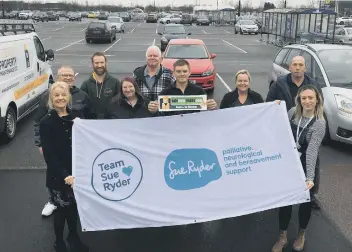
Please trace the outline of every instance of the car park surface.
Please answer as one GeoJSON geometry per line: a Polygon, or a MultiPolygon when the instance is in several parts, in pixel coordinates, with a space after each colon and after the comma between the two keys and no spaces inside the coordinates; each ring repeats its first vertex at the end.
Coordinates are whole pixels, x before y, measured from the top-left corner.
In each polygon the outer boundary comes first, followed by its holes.
{"type": "MultiPolygon", "coordinates": [[[[47,200],[47,194],[45,186],[45,166],[43,158],[34,144],[33,113],[19,123],[16,137],[10,144],[0,144],[0,197],[2,201],[0,209],[0,251],[33,252],[53,252],[54,235],[52,217],[43,220],[40,215],[43,206],[47,200]]],[[[278,235],[278,212],[274,210],[241,217],[185,226],[83,233],[81,238],[95,251],[111,251],[134,252],[138,251],[169,252],[191,251],[196,252],[231,252],[235,251],[256,252],[270,251],[278,235]]],[[[117,40],[112,44],[87,44],[85,40],[85,29],[89,21],[83,18],[81,22],[70,22],[64,19],[36,24],[37,32],[46,48],[55,48],[55,59],[52,64],[54,74],[61,65],[71,65],[77,73],[76,82],[78,87],[92,72],[90,58],[95,51],[103,51],[108,57],[108,72],[120,79],[126,76],[131,76],[134,68],[145,64],[145,51],[151,44],[159,45],[160,35],[156,34],[163,29],[163,25],[130,22],[126,24],[125,33],[116,34],[117,40]]],[[[318,197],[322,205],[322,210],[314,213],[308,230],[306,251],[321,252],[352,252],[352,223],[351,208],[352,152],[346,145],[334,143],[320,149],[321,165],[321,183],[318,197]]],[[[260,35],[245,36],[235,35],[233,27],[191,26],[186,29],[193,34],[189,38],[202,39],[209,50],[218,56],[213,60],[217,70],[214,92],[208,96],[215,99],[219,105],[224,94],[234,87],[234,74],[241,69],[249,69],[252,79],[252,88],[265,98],[268,90],[268,78],[273,59],[279,48],[258,42],[260,35]]],[[[297,212],[293,212],[293,224],[289,228],[289,238],[291,242],[295,238],[297,225],[297,212]]],[[[212,142],[211,134],[207,138],[212,142]]],[[[285,252],[292,251],[287,248],[285,252]]]]}

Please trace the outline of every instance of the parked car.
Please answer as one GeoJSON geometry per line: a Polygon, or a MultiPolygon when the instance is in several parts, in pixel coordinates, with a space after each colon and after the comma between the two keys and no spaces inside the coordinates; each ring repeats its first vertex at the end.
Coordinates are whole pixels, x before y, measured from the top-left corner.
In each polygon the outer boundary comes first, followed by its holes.
{"type": "Polygon", "coordinates": [[[121,11],[120,16],[123,20],[125,22],[130,22],[131,21],[131,17],[128,12],[122,12],[121,11]]]}
{"type": "Polygon", "coordinates": [[[183,14],[181,17],[180,24],[187,24],[192,25],[192,16],[189,14],[183,14]]]}
{"type": "Polygon", "coordinates": [[[116,40],[116,29],[114,29],[109,21],[94,21],[90,22],[86,30],[85,35],[85,39],[88,44],[92,41],[107,41],[112,44],[113,40],[116,40]]]}
{"type": "Polygon", "coordinates": [[[157,15],[155,14],[149,14],[146,21],[148,23],[157,23],[157,15]]]}
{"type": "Polygon", "coordinates": [[[82,17],[81,13],[71,13],[69,17],[69,21],[82,21],[82,17]]]}
{"type": "Polygon", "coordinates": [[[257,24],[252,20],[240,20],[236,23],[235,28],[235,34],[238,34],[238,32],[243,35],[244,33],[253,34],[251,33],[258,34],[259,30],[259,28],[257,24]]]}
{"type": "Polygon", "coordinates": [[[175,14],[171,16],[170,19],[170,23],[176,24],[180,24],[181,20],[181,16],[176,14],[175,14]]]}
{"type": "MultiPolygon", "coordinates": [[[[335,30],[335,32],[334,41],[341,44],[347,44],[352,45],[352,27],[346,27],[344,28],[339,28],[335,30]]],[[[333,39],[333,32],[329,32],[327,38],[329,39],[333,39]]]]}
{"type": "Polygon", "coordinates": [[[108,14],[107,12],[102,12],[97,16],[98,20],[107,20],[109,15],[108,14]]]}
{"type": "Polygon", "coordinates": [[[36,12],[32,17],[33,20],[38,22],[40,21],[44,22],[44,21],[48,22],[49,21],[48,16],[45,12],[36,12]]]}
{"type": "Polygon", "coordinates": [[[48,20],[52,21],[56,21],[60,19],[59,14],[56,14],[58,13],[51,11],[49,11],[47,12],[48,20]]]}
{"type": "Polygon", "coordinates": [[[28,10],[24,10],[20,12],[18,18],[22,20],[27,20],[31,18],[32,18],[33,14],[34,13],[28,10]]]}
{"type": "Polygon", "coordinates": [[[171,39],[182,39],[187,38],[188,35],[191,35],[191,33],[187,33],[183,25],[179,24],[166,24],[164,28],[163,33],[157,33],[162,36],[161,39],[161,48],[160,46],[161,51],[164,51],[166,48],[168,44],[171,39]]]}
{"type": "Polygon", "coordinates": [[[10,11],[12,12],[8,13],[8,18],[11,19],[17,19],[19,15],[19,11],[10,11]]]}
{"type": "Polygon", "coordinates": [[[278,77],[283,76],[289,73],[289,65],[293,58],[300,55],[305,58],[306,66],[306,73],[318,83],[322,90],[324,101],[324,114],[327,124],[327,129],[324,143],[328,142],[330,139],[348,144],[352,144],[352,82],[350,76],[352,60],[352,47],[345,45],[321,44],[314,44],[298,45],[296,44],[283,47],[277,54],[274,59],[269,77],[269,85],[276,81],[278,77]]]}
{"type": "Polygon", "coordinates": [[[164,24],[169,24],[171,19],[171,15],[166,15],[168,16],[165,16],[159,19],[159,23],[164,24]]]}
{"type": "Polygon", "coordinates": [[[346,23],[351,23],[352,21],[352,17],[341,17],[336,19],[336,23],[340,25],[344,25],[346,23]]]}
{"type": "Polygon", "coordinates": [[[204,16],[200,16],[197,18],[196,25],[200,26],[204,25],[208,25],[208,26],[210,25],[210,21],[208,17],[204,16]]]}
{"type": "Polygon", "coordinates": [[[108,20],[111,24],[114,29],[115,26],[116,32],[122,32],[124,33],[126,28],[125,25],[125,24],[122,18],[120,17],[114,16],[110,16],[109,15],[108,20]]]}
{"type": "Polygon", "coordinates": [[[162,65],[170,69],[173,69],[173,63],[179,59],[186,59],[190,63],[191,73],[189,78],[191,82],[200,86],[206,90],[213,91],[216,75],[216,69],[213,63],[213,60],[217,55],[209,52],[206,46],[202,40],[196,39],[172,39],[169,43],[163,55],[162,65]]]}

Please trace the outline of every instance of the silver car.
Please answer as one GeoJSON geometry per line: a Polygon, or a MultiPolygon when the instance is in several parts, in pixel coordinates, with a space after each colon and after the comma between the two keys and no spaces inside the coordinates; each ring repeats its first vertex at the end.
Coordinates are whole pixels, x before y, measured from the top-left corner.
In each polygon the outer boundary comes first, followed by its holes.
{"type": "Polygon", "coordinates": [[[312,44],[300,45],[296,44],[283,47],[276,55],[272,66],[272,70],[269,76],[269,86],[279,77],[289,73],[289,65],[293,58],[300,55],[304,57],[307,69],[306,73],[318,83],[321,87],[324,99],[324,113],[327,123],[327,132],[325,141],[330,139],[348,144],[352,144],[352,80],[351,76],[352,56],[352,47],[345,45],[321,44],[312,44]]]}
{"type": "Polygon", "coordinates": [[[108,20],[112,26],[113,29],[115,26],[116,32],[120,32],[124,33],[125,31],[125,24],[122,18],[121,17],[113,16],[108,16],[108,20]]]}

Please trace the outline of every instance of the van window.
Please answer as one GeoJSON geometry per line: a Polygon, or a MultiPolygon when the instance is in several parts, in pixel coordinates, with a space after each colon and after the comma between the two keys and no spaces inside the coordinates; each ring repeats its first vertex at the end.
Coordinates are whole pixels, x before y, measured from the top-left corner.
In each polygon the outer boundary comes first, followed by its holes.
{"type": "Polygon", "coordinates": [[[313,76],[312,76],[314,80],[318,83],[321,88],[326,87],[326,85],[323,75],[319,66],[317,62],[313,58],[313,64],[312,62],[313,70],[313,76]]]}
{"type": "Polygon", "coordinates": [[[43,46],[38,37],[34,37],[34,42],[35,46],[38,59],[42,60],[40,61],[45,61],[45,51],[43,46]]]}
{"type": "Polygon", "coordinates": [[[290,65],[291,65],[292,61],[293,58],[297,56],[300,56],[301,54],[301,50],[297,49],[291,49],[291,50],[288,54],[287,58],[284,61],[282,65],[284,68],[288,70],[290,65]]]}
{"type": "Polygon", "coordinates": [[[278,65],[281,65],[286,55],[289,50],[290,49],[282,49],[277,55],[274,62],[278,65]]]}

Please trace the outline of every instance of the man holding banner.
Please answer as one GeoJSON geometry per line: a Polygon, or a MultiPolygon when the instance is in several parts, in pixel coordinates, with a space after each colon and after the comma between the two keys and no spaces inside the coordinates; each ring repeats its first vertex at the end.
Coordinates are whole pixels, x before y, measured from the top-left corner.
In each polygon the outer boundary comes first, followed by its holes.
{"type": "Polygon", "coordinates": [[[217,108],[217,105],[214,99],[208,99],[205,91],[200,87],[195,84],[189,82],[189,77],[191,73],[190,68],[189,62],[183,59],[179,59],[174,64],[174,69],[173,73],[176,80],[175,84],[171,87],[161,91],[158,97],[158,101],[154,101],[150,102],[148,108],[150,112],[155,113],[158,111],[162,112],[162,115],[176,115],[180,114],[193,113],[198,111],[207,110],[213,110],[217,108]]]}

